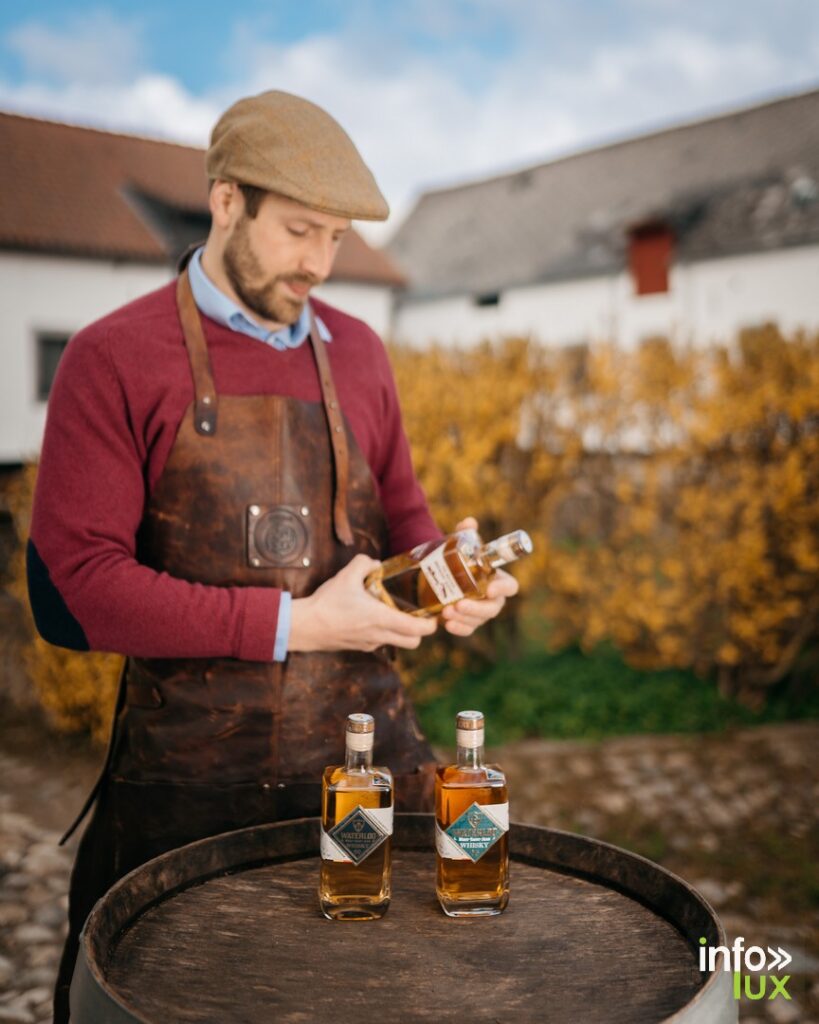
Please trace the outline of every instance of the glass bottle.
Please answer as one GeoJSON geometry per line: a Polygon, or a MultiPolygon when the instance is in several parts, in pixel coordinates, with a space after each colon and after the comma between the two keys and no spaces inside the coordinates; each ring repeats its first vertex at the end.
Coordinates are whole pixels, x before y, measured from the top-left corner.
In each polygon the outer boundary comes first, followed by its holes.
{"type": "Polygon", "coordinates": [[[439,614],[443,607],[464,598],[483,599],[495,569],[533,551],[531,539],[525,531],[515,531],[485,544],[475,530],[464,530],[417,546],[410,551],[387,559],[366,577],[365,585],[372,594],[391,606],[413,615],[427,617],[439,614]]]}
{"type": "Polygon", "coordinates": [[[506,777],[498,766],[484,764],[484,715],[478,711],[461,711],[456,718],[457,759],[455,764],[437,769],[435,791],[437,879],[437,895],[443,911],[452,917],[500,914],[506,907],[509,895],[509,868],[508,845],[509,811],[506,777]]]}
{"type": "Polygon", "coordinates": [[[367,714],[353,714],[347,717],[345,765],[325,768],[322,781],[321,861],[319,889],[320,907],[326,918],[336,920],[366,920],[380,918],[388,908],[391,892],[391,837],[393,829],[393,778],[388,768],[373,766],[374,718],[367,714]]]}

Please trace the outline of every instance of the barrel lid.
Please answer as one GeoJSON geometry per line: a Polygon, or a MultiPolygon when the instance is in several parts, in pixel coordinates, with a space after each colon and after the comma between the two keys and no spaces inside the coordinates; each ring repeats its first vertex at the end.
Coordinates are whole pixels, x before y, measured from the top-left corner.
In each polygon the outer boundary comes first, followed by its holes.
{"type": "Polygon", "coordinates": [[[395,898],[387,916],[378,922],[377,955],[362,966],[360,945],[349,940],[354,927],[323,920],[315,896],[321,819],[311,818],[249,828],[193,843],[148,862],[117,883],[95,907],[84,926],[71,994],[72,1024],[164,1024],[168,1019],[238,1021],[332,1019],[340,1024],[392,1018],[399,997],[405,1024],[462,1021],[465,999],[475,1022],[510,1018],[519,1023],[633,1024],[636,1019],[672,1024],[734,1024],[738,1016],[729,973],[700,974],[696,963],[701,935],[712,945],[725,945],[724,930],[705,900],[680,878],[637,855],[579,835],[512,823],[509,834],[512,883],[509,909],[477,930],[472,921],[446,919],[430,896],[430,866],[434,848],[434,816],[397,813],[393,841],[395,898]],[[230,911],[230,926],[213,928],[213,919],[230,911]],[[351,998],[350,977],[363,979],[351,998]],[[455,947],[470,951],[467,957],[452,954],[455,947]]]}

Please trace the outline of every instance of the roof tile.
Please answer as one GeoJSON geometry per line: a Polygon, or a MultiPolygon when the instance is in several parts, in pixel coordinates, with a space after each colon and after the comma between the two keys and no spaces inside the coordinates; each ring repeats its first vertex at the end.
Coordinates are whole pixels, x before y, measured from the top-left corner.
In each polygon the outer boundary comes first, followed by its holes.
{"type": "MultiPolygon", "coordinates": [[[[179,224],[195,236],[206,231],[209,219],[203,150],[156,139],[114,133],[0,112],[0,248],[99,258],[122,259],[154,263],[173,263],[186,242],[179,235],[179,224]],[[163,211],[174,211],[178,223],[162,231],[163,211]],[[147,215],[152,204],[155,216],[147,215]]],[[[331,279],[400,287],[405,280],[387,254],[371,247],[354,231],[349,231],[339,249],[331,279]]]]}

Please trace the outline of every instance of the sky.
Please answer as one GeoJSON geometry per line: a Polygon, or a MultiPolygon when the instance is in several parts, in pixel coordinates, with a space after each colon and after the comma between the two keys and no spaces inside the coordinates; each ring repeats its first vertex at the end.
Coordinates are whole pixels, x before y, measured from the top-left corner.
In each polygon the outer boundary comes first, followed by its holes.
{"type": "Polygon", "coordinates": [[[231,5],[203,0],[102,0],[88,3],[59,0],[0,1],[0,109],[206,146],[211,125],[228,105],[241,96],[273,88],[295,92],[323,106],[347,129],[369,164],[394,211],[385,227],[363,226],[370,240],[383,241],[396,228],[421,192],[519,168],[583,148],[819,86],[819,0],[497,0],[289,0],[237,0],[231,5]]]}

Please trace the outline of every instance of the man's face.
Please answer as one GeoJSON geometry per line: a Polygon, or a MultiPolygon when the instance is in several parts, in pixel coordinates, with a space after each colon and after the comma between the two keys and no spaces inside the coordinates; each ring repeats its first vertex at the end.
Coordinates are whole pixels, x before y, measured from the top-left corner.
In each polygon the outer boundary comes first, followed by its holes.
{"type": "Polygon", "coordinates": [[[292,324],[299,318],[311,288],[328,278],[341,238],[351,225],[348,219],[315,211],[296,202],[273,194],[265,194],[255,218],[248,215],[241,192],[237,189],[238,212],[223,249],[224,269],[232,287],[244,305],[263,319],[278,324],[292,324]]]}

